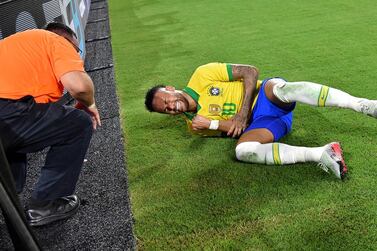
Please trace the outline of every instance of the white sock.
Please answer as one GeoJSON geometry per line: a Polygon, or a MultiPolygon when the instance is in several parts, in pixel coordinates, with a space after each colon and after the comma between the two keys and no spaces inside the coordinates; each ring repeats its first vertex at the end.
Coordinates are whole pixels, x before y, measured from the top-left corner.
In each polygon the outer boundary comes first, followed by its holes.
{"type": "Polygon", "coordinates": [[[324,107],[324,106],[335,107],[347,108],[359,112],[361,111],[360,101],[363,99],[352,96],[347,93],[334,88],[310,82],[284,82],[282,81],[273,88],[274,95],[282,101],[288,103],[297,101],[305,104],[324,107]]]}
{"type": "Polygon", "coordinates": [[[236,155],[238,160],[246,162],[255,163],[265,164],[270,165],[277,165],[292,164],[300,162],[319,162],[322,155],[325,149],[325,146],[319,147],[304,147],[292,146],[280,143],[272,143],[262,144],[258,142],[244,142],[237,145],[236,150],[236,155]]]}

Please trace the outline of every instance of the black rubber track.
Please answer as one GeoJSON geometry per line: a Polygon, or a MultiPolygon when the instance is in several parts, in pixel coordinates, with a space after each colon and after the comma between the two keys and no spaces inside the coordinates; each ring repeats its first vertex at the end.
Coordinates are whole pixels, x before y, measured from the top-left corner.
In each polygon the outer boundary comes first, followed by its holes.
{"type": "MultiPolygon", "coordinates": [[[[86,56],[85,67],[96,86],[96,98],[102,119],[102,127],[98,129],[93,136],[84,166],[77,186],[76,193],[81,199],[82,205],[77,214],[70,219],[57,222],[50,225],[33,229],[41,245],[44,250],[134,250],[136,246],[135,239],[133,235],[133,222],[128,192],[127,170],[124,155],[124,142],[120,123],[118,98],[116,94],[111,44],[111,37],[108,16],[108,6],[107,1],[92,1],[91,9],[86,30],[86,56]]],[[[32,187],[44,162],[45,153],[30,154],[27,184],[24,191],[20,196],[21,204],[26,205],[32,187]]],[[[0,250],[9,250],[13,249],[3,218],[0,212],[0,250]]]]}

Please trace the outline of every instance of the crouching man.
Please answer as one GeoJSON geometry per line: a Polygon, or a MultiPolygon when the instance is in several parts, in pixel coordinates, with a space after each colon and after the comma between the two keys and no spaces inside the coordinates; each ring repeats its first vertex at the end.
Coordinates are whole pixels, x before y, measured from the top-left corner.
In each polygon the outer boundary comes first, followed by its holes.
{"type": "Polygon", "coordinates": [[[79,55],[80,50],[76,35],[68,26],[58,23],[49,23],[45,30],[35,29],[17,33],[0,41],[0,131],[4,146],[6,150],[6,155],[15,179],[17,192],[21,192],[25,184],[27,165],[27,153],[36,152],[45,148],[50,147],[38,181],[35,186],[29,202],[29,207],[26,213],[30,225],[35,226],[45,225],[54,221],[70,217],[77,212],[81,201],[74,193],[83,162],[93,131],[100,123],[100,116],[95,104],[93,82],[84,70],[83,62],[79,55]],[[64,88],[77,100],[76,108],[61,105],[55,102],[62,96],[64,88]]]}

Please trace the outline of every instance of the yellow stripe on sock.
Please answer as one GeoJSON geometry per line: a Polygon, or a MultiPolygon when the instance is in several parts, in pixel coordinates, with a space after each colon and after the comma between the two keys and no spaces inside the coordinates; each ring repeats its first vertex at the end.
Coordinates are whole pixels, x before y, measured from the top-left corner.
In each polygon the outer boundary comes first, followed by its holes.
{"type": "Polygon", "coordinates": [[[281,161],[279,151],[279,145],[278,143],[274,143],[272,144],[273,148],[273,154],[274,164],[279,165],[281,165],[281,161]]]}
{"type": "Polygon", "coordinates": [[[318,98],[318,106],[320,107],[324,107],[328,96],[329,91],[329,87],[324,85],[322,85],[320,92],[320,94],[318,98]]]}

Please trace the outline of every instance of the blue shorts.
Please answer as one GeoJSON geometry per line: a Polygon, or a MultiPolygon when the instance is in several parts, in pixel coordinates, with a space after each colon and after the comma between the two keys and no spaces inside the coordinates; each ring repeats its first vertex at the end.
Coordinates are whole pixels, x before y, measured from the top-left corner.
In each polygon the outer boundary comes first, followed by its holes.
{"type": "Polygon", "coordinates": [[[245,130],[244,133],[252,129],[265,128],[272,132],[274,137],[274,141],[277,141],[291,131],[292,125],[293,115],[293,111],[295,107],[295,103],[293,103],[291,107],[287,108],[282,108],[274,104],[266,97],[265,90],[265,86],[266,82],[273,78],[266,78],[262,83],[257,100],[253,109],[250,124],[245,130]]]}

